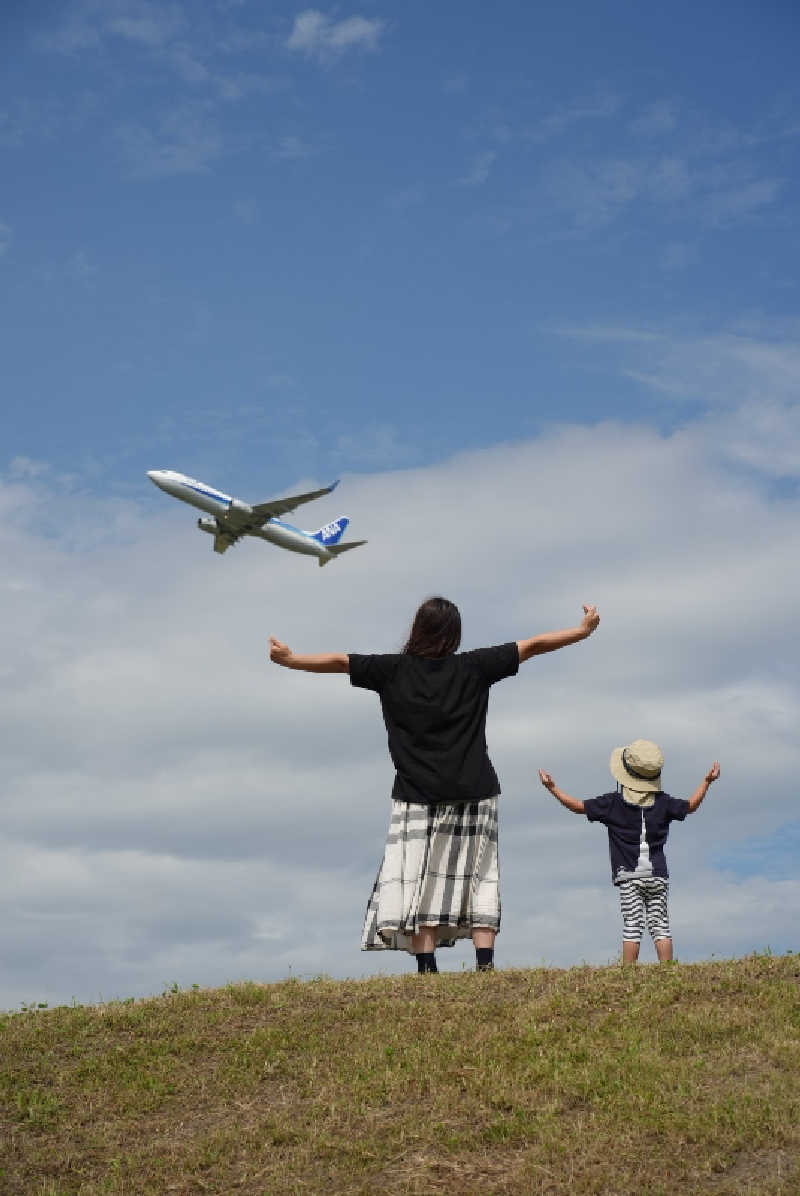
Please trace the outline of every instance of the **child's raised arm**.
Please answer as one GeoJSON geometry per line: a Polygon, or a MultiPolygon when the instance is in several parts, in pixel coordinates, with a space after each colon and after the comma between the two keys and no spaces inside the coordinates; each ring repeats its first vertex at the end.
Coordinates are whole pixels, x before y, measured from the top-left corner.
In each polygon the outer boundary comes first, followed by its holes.
{"type": "Polygon", "coordinates": [[[706,795],[710,786],[720,775],[720,767],[719,763],[715,761],[689,800],[689,813],[695,812],[702,802],[706,795]]]}
{"type": "Polygon", "coordinates": [[[349,656],[344,653],[329,653],[300,655],[294,653],[283,643],[271,635],[269,641],[269,654],[272,662],[291,669],[320,673],[349,673],[349,656]]]}
{"type": "Polygon", "coordinates": [[[578,800],[565,793],[558,788],[553,779],[549,774],[540,769],[539,774],[541,782],[545,788],[549,790],[558,800],[562,804],[569,810],[577,814],[585,814],[584,805],[583,801],[578,800]]]}
{"type": "Polygon", "coordinates": [[[517,641],[520,663],[528,660],[533,656],[553,651],[577,642],[586,638],[597,628],[600,620],[595,607],[583,604],[584,616],[580,624],[572,628],[543,633],[529,638],[517,641]]]}

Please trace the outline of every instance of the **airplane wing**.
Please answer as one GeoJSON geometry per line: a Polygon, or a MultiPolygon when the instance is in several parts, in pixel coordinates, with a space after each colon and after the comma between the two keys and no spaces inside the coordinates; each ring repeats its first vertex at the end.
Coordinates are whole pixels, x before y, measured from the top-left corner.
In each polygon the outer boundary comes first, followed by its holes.
{"type": "Polygon", "coordinates": [[[330,486],[310,492],[278,499],[254,505],[252,509],[259,526],[265,523],[271,518],[280,516],[290,512],[301,505],[307,503],[332,492],[338,485],[340,481],[336,480],[330,486]]]}

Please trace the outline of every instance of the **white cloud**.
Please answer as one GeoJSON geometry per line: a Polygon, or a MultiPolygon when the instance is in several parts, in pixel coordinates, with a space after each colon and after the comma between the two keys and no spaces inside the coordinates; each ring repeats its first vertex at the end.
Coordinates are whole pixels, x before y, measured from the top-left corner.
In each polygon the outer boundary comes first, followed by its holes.
{"type": "Polygon", "coordinates": [[[474,156],[466,173],[459,179],[459,183],[464,186],[471,187],[482,186],[488,179],[491,168],[497,157],[496,152],[488,151],[474,156]]]}
{"type": "MultiPolygon", "coordinates": [[[[253,541],[218,559],[187,508],[143,489],[143,505],[116,502],[97,509],[83,494],[59,491],[43,473],[17,465],[0,487],[0,548],[7,566],[0,588],[1,624],[11,629],[1,660],[0,714],[5,728],[0,947],[4,960],[0,1006],[34,998],[68,1000],[158,991],[163,983],[220,983],[232,978],[407,969],[406,958],[358,954],[360,922],[385,835],[391,777],[378,705],[371,695],[349,690],[345,679],[283,672],[266,662],[266,637],[272,630],[298,649],[391,650],[402,642],[415,602],[432,591],[446,592],[463,607],[466,648],[572,622],[584,600],[597,601],[604,621],[590,642],[534,661],[492,695],[488,741],[501,778],[504,927],[497,946],[501,963],[604,961],[618,951],[618,918],[603,835],[557,807],[532,778],[543,765],[571,792],[587,795],[605,790],[610,747],[644,733],[665,747],[670,791],[686,795],[716,756],[724,776],[699,813],[670,837],[676,943],[684,957],[793,946],[795,883],[774,884],[768,874],[743,882],[714,870],[712,858],[757,834],[761,840],[797,815],[790,779],[800,765],[795,729],[800,712],[794,597],[800,578],[800,525],[796,500],[769,498],[759,476],[732,470],[724,449],[727,412],[719,411],[713,425],[700,421],[665,438],[646,428],[612,424],[556,428],[536,441],[463,455],[433,467],[346,478],[335,497],[310,508],[303,522],[311,527],[344,510],[352,519],[350,533],[370,544],[327,569],[253,541]]],[[[467,949],[444,959],[457,968],[467,949]]]]}
{"type": "Polygon", "coordinates": [[[151,50],[162,49],[186,24],[186,18],[181,4],[151,3],[146,0],[78,0],[67,6],[62,25],[39,36],[37,40],[41,48],[59,53],[74,54],[80,51],[99,48],[107,37],[117,37],[151,50]]]}
{"type": "Polygon", "coordinates": [[[320,60],[327,60],[338,57],[347,51],[355,48],[370,51],[377,50],[380,37],[385,28],[385,22],[376,18],[371,19],[355,16],[336,21],[318,10],[308,9],[297,16],[286,45],[290,49],[320,60]]]}
{"type": "Polygon", "coordinates": [[[763,208],[775,202],[781,189],[781,182],[776,179],[759,179],[710,195],[706,202],[706,210],[712,223],[725,226],[736,223],[753,215],[763,208]]]}
{"type": "Polygon", "coordinates": [[[527,134],[532,141],[540,143],[560,135],[572,126],[583,121],[605,120],[616,115],[620,106],[620,98],[613,93],[601,92],[589,100],[580,100],[565,104],[538,120],[528,129],[527,134]]]}
{"type": "Polygon", "coordinates": [[[204,101],[190,101],[178,105],[160,115],[153,125],[147,126],[139,122],[125,122],[116,129],[116,138],[127,173],[133,178],[148,179],[183,174],[205,173],[224,152],[223,134],[213,114],[213,105],[204,101]]]}
{"type": "Polygon", "coordinates": [[[314,155],[315,151],[313,147],[297,135],[284,135],[278,140],[273,153],[279,159],[287,161],[304,159],[314,155]]]}
{"type": "Polygon", "coordinates": [[[645,136],[656,136],[671,132],[677,126],[677,115],[676,106],[673,102],[662,100],[648,105],[639,116],[632,121],[630,126],[631,130],[637,134],[645,136]]]}
{"type": "Polygon", "coordinates": [[[548,201],[559,211],[565,214],[578,229],[592,230],[610,223],[641,194],[646,176],[643,165],[637,161],[622,159],[609,159],[593,161],[563,159],[552,164],[544,173],[542,189],[548,201]]]}
{"type": "Polygon", "coordinates": [[[107,32],[151,49],[161,48],[186,26],[186,19],[182,6],[176,4],[148,3],[144,0],[139,0],[135,3],[125,3],[118,6],[105,4],[101,10],[107,32]]]}
{"type": "Polygon", "coordinates": [[[796,328],[789,324],[772,329],[772,339],[755,335],[761,326],[755,325],[751,334],[723,332],[702,336],[613,325],[562,327],[558,332],[612,356],[611,369],[665,395],[715,408],[695,431],[707,437],[709,452],[728,461],[746,465],[774,477],[800,477],[799,434],[800,426],[800,346],[796,328]]]}
{"type": "Polygon", "coordinates": [[[18,456],[11,461],[9,467],[9,476],[15,478],[34,478],[39,477],[48,471],[49,467],[47,463],[35,460],[26,456],[18,456]]]}
{"type": "Polygon", "coordinates": [[[70,281],[85,285],[91,284],[96,278],[99,268],[92,262],[88,253],[85,249],[79,249],[68,258],[65,267],[65,275],[70,281]]]}

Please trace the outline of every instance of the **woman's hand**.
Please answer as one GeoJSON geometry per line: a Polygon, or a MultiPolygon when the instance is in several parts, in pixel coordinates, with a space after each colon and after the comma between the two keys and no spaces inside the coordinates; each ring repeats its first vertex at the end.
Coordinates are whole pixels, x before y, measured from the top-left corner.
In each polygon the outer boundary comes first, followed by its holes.
{"type": "Polygon", "coordinates": [[[273,636],[269,636],[269,655],[272,662],[289,668],[292,657],[292,653],[288,646],[273,636]]]}
{"type": "Polygon", "coordinates": [[[719,778],[720,774],[720,767],[719,763],[715,761],[711,768],[707,773],[704,779],[706,783],[711,784],[719,778]]]}
{"type": "Polygon", "coordinates": [[[556,787],[553,778],[546,772],[539,768],[539,775],[542,785],[552,793],[556,787]]]}
{"type": "Polygon", "coordinates": [[[589,605],[583,604],[584,616],[581,624],[584,632],[587,637],[592,634],[599,624],[600,618],[595,605],[589,605]]]}

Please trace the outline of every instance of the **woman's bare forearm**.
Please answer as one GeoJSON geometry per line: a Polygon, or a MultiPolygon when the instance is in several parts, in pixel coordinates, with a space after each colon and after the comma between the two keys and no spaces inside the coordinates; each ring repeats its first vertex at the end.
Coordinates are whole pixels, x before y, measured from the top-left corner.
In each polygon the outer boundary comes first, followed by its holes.
{"type": "Polygon", "coordinates": [[[594,606],[584,605],[584,616],[580,624],[575,627],[542,633],[536,636],[517,641],[519,657],[521,663],[536,655],[547,653],[578,642],[586,638],[593,633],[599,623],[599,616],[594,606]]]}
{"type": "Polygon", "coordinates": [[[322,673],[349,673],[349,658],[347,654],[337,653],[307,654],[298,654],[292,653],[291,660],[285,663],[285,667],[297,670],[322,673]]]}
{"type": "Polygon", "coordinates": [[[349,655],[344,653],[299,654],[292,652],[287,645],[271,636],[270,641],[270,658],[272,662],[290,669],[319,673],[349,673],[349,655]]]}

